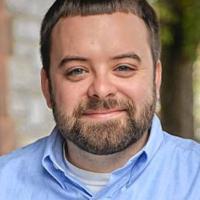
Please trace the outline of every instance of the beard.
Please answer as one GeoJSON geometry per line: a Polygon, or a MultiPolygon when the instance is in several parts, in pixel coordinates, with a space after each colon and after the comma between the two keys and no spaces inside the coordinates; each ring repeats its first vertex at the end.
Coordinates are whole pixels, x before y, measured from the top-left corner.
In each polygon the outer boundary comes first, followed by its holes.
{"type": "Polygon", "coordinates": [[[124,150],[130,146],[138,141],[148,130],[150,128],[156,105],[156,97],[155,86],[152,92],[152,96],[146,100],[142,107],[137,112],[135,103],[131,99],[119,100],[112,98],[101,99],[97,98],[91,98],[86,101],[80,103],[74,110],[73,115],[68,115],[56,104],[55,97],[51,91],[51,97],[53,113],[54,117],[57,127],[66,141],[70,141],[83,150],[90,153],[98,155],[107,155],[119,152],[124,150]],[[108,110],[110,109],[124,110],[124,114],[114,119],[100,121],[96,121],[96,122],[91,119],[86,119],[82,116],[90,110],[95,111],[108,110]]]}

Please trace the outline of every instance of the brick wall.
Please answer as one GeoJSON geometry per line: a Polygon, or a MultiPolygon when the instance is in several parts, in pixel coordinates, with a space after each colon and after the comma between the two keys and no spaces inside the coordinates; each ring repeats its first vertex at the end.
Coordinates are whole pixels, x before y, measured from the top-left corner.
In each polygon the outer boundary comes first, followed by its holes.
{"type": "Polygon", "coordinates": [[[9,112],[13,119],[15,125],[16,139],[17,146],[21,146],[29,143],[49,133],[49,132],[54,125],[51,112],[47,107],[41,93],[40,86],[40,74],[41,64],[39,52],[39,35],[41,20],[47,9],[53,2],[53,0],[47,0],[43,1],[39,0],[5,0],[11,17],[12,37],[12,53],[8,63],[9,69],[9,81],[10,87],[9,112]]]}
{"type": "Polygon", "coordinates": [[[10,38],[11,34],[10,29],[10,17],[8,13],[3,0],[1,0],[0,3],[0,155],[4,154],[10,151],[15,148],[15,136],[14,134],[12,121],[8,113],[8,69],[7,62],[9,58],[10,50],[10,38]]]}

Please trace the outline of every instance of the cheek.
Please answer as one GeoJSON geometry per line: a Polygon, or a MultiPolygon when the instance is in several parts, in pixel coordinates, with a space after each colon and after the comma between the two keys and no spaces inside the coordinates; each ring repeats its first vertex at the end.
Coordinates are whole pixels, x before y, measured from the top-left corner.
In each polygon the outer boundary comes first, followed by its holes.
{"type": "Polygon", "coordinates": [[[82,86],[72,83],[70,83],[65,80],[57,79],[58,80],[55,80],[54,88],[55,100],[57,104],[58,107],[59,105],[59,109],[61,109],[69,114],[72,114],[74,110],[80,103],[84,96],[86,89],[82,86]]]}
{"type": "Polygon", "coordinates": [[[130,81],[127,83],[122,83],[122,84],[118,86],[120,93],[121,93],[126,97],[127,97],[135,102],[136,106],[138,105],[142,105],[147,102],[152,95],[153,87],[153,80],[149,80],[149,78],[145,79],[141,79],[146,81],[141,81],[133,80],[135,81],[130,81]]]}

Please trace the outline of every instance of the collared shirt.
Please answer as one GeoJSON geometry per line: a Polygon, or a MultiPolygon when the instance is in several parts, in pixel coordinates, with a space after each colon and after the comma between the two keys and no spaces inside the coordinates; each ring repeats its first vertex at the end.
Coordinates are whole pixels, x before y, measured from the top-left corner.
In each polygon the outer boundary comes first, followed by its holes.
{"type": "Polygon", "coordinates": [[[101,173],[93,172],[79,168],[69,161],[68,161],[65,149],[66,149],[66,142],[64,146],[63,144],[63,151],[64,157],[66,164],[68,167],[66,168],[67,172],[70,175],[76,179],[77,179],[84,184],[94,193],[95,193],[99,192],[102,188],[106,186],[109,180],[112,173],[113,172],[107,173],[101,173]]]}
{"type": "Polygon", "coordinates": [[[123,167],[112,172],[108,184],[98,193],[94,194],[82,183],[73,177],[69,175],[62,151],[64,140],[56,128],[52,131],[51,135],[40,140],[32,144],[0,158],[0,200],[93,200],[97,199],[102,200],[106,200],[110,199],[115,200],[200,200],[200,145],[193,141],[179,138],[168,134],[162,130],[159,119],[154,116],[148,141],[142,150],[132,157],[123,167]]]}

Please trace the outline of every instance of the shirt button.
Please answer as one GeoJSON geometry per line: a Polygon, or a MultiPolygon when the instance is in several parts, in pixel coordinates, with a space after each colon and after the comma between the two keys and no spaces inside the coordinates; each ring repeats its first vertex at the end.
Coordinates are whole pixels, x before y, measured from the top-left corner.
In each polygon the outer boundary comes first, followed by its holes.
{"type": "Polygon", "coordinates": [[[54,163],[53,165],[56,170],[58,170],[58,168],[54,163]]]}
{"type": "Polygon", "coordinates": [[[91,198],[91,200],[111,200],[112,197],[108,197],[96,198],[92,197],[94,198],[91,198]]]}
{"type": "Polygon", "coordinates": [[[108,196],[102,199],[109,200],[113,197],[108,196]]]}
{"type": "Polygon", "coordinates": [[[123,192],[127,190],[127,187],[125,185],[122,189],[121,187],[121,191],[123,192]]]}

